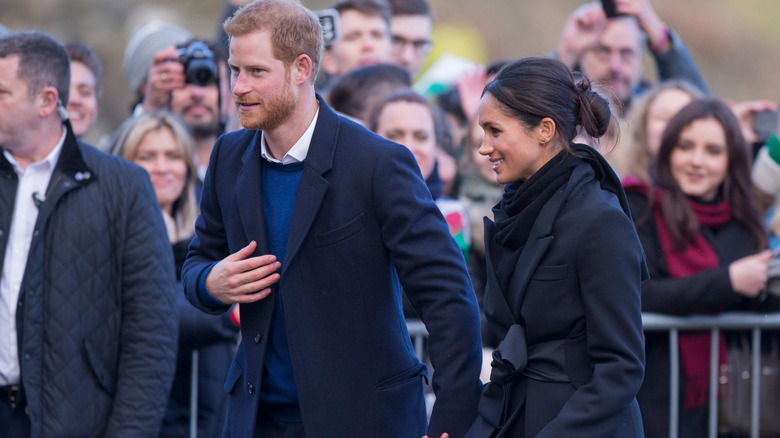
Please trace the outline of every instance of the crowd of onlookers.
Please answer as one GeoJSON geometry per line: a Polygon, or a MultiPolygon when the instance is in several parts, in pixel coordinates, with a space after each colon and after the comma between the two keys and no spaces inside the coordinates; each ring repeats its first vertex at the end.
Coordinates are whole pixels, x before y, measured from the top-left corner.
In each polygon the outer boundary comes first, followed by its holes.
{"type": "MultiPolygon", "coordinates": [[[[777,135],[777,104],[762,100],[735,103],[712,95],[704,76],[678,33],[657,16],[649,0],[617,1],[619,15],[608,18],[599,2],[583,4],[570,15],[550,56],[558,58],[610,100],[616,120],[605,138],[593,146],[605,156],[623,180],[651,276],[642,289],[642,311],[684,315],[742,309],[766,312],[780,310],[780,299],[767,293],[768,267],[780,242],[780,218],[775,202],[780,191],[780,142],[777,135]],[[658,84],[643,79],[645,53],[650,55],[659,72],[658,84]],[[766,129],[757,124],[774,114],[766,129]]],[[[477,298],[481,301],[486,281],[483,219],[504,194],[487,159],[479,153],[484,134],[477,114],[482,90],[507,61],[475,69],[436,95],[423,95],[413,87],[432,45],[434,18],[427,0],[339,0],[333,5],[339,20],[337,39],[327,41],[317,82],[317,90],[333,109],[383,137],[406,146],[412,152],[427,185],[467,263],[477,298]]],[[[195,228],[201,189],[213,146],[221,134],[241,128],[231,96],[228,40],[222,34],[211,41],[196,40],[189,30],[157,20],[138,27],[128,39],[122,66],[135,100],[133,113],[112,133],[101,139],[98,148],[141,166],[149,174],[173,256],[177,280],[195,228]]],[[[222,387],[237,341],[240,319],[237,307],[222,316],[207,315],[191,306],[177,288],[174,313],[178,319],[178,349],[175,377],[160,436],[188,436],[193,351],[198,351],[198,436],[217,436],[223,424],[225,397],[222,387]]],[[[87,133],[98,118],[100,97],[112,94],[103,88],[100,59],[81,43],[66,44],[71,73],[67,114],[76,138],[87,133]]],[[[693,335],[681,336],[682,392],[681,436],[699,436],[707,417],[706,397],[710,338],[693,335]]],[[[647,437],[668,436],[669,349],[666,334],[646,333],[646,381],[639,396],[647,437]]],[[[223,20],[248,0],[231,0],[225,4],[223,20]]],[[[495,336],[483,328],[482,339],[486,349],[497,347],[495,336]]],[[[412,308],[405,309],[409,318],[415,318],[412,308]]],[[[0,379],[0,387],[14,383],[0,379]]]]}

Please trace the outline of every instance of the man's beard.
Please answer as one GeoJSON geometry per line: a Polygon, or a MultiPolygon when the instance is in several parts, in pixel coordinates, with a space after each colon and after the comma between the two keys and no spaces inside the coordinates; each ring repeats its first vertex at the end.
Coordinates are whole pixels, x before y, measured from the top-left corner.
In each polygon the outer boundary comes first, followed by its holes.
{"type": "Polygon", "coordinates": [[[217,109],[207,105],[199,101],[194,101],[181,110],[179,114],[189,127],[192,134],[196,140],[200,140],[215,137],[219,134],[220,122],[217,109]],[[195,106],[203,106],[209,111],[210,117],[206,119],[196,117],[192,117],[188,114],[195,106]]]}
{"type": "Polygon", "coordinates": [[[607,92],[611,97],[619,101],[623,106],[627,106],[631,99],[633,92],[632,86],[630,80],[618,74],[612,73],[607,78],[596,82],[601,87],[601,91],[607,92]]]}
{"type": "Polygon", "coordinates": [[[258,107],[251,111],[242,111],[237,108],[239,120],[242,126],[247,129],[269,131],[273,130],[278,127],[288,119],[294,111],[297,103],[290,84],[286,82],[281,92],[277,95],[265,100],[261,100],[254,102],[238,98],[236,100],[237,106],[243,103],[259,103],[258,107]]]}
{"type": "Polygon", "coordinates": [[[207,139],[208,138],[215,137],[219,134],[220,124],[216,120],[212,122],[194,125],[190,125],[191,131],[195,140],[207,139]]]}

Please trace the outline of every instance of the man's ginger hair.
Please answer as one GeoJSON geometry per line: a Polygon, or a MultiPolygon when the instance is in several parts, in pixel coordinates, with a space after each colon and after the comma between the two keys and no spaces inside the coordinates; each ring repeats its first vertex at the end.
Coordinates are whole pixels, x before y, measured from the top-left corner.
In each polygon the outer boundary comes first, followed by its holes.
{"type": "Polygon", "coordinates": [[[323,45],[322,29],[317,16],[296,0],[256,0],[239,9],[232,17],[226,20],[223,26],[225,31],[229,37],[241,36],[258,31],[268,31],[271,35],[272,50],[274,57],[282,61],[289,68],[298,56],[302,54],[308,55],[312,62],[312,72],[310,78],[311,84],[315,82],[320,62],[323,45]]]}

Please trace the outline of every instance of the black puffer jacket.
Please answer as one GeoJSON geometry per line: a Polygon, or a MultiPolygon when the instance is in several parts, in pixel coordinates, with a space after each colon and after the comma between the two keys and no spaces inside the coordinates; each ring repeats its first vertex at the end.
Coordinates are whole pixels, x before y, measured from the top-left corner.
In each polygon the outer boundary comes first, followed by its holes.
{"type": "MultiPolygon", "coordinates": [[[[119,158],[110,156],[76,140],[67,122],[68,134],[39,213],[32,240],[17,307],[18,344],[22,383],[26,392],[33,437],[47,436],[102,437],[146,437],[158,434],[174,372],[177,332],[172,254],[156,198],[148,177],[142,169],[119,158]]],[[[2,265],[13,214],[18,178],[9,162],[0,153],[0,270],[2,265]]]]}

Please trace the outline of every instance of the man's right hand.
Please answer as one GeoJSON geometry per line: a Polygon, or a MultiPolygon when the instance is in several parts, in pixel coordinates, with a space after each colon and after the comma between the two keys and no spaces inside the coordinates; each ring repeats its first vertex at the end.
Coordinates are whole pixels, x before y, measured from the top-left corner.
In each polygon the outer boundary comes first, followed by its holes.
{"type": "Polygon", "coordinates": [[[168,108],[170,104],[170,97],[173,90],[184,87],[185,82],[184,65],[177,61],[179,56],[177,49],[173,46],[155,52],[153,63],[148,73],[143,103],[144,111],[149,112],[159,109],[168,108]]]}
{"type": "Polygon", "coordinates": [[[257,245],[253,240],[249,245],[230,255],[216,264],[209,273],[205,280],[206,289],[216,299],[225,304],[242,303],[252,303],[265,298],[272,292],[270,287],[280,279],[280,274],[276,272],[281,266],[274,255],[267,255],[251,257],[257,245]]]}
{"type": "Polygon", "coordinates": [[[559,60],[566,64],[570,69],[578,64],[585,51],[596,45],[607,23],[607,17],[598,1],[582,5],[578,8],[567,18],[556,53],[559,60]]]}

